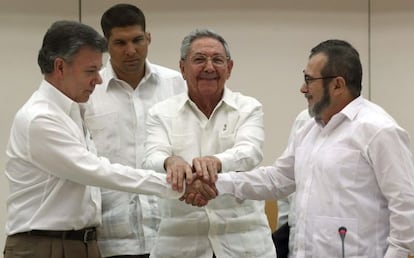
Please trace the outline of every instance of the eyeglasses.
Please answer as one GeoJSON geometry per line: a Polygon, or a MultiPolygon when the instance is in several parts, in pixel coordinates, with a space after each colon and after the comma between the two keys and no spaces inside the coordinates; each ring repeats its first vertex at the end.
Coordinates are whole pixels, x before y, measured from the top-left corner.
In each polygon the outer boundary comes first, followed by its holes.
{"type": "Polygon", "coordinates": [[[319,77],[315,78],[310,76],[311,75],[304,74],[304,81],[307,86],[308,86],[312,81],[322,79],[330,79],[338,77],[339,76],[329,76],[319,77]]]}
{"type": "Polygon", "coordinates": [[[208,60],[211,60],[211,62],[214,66],[218,66],[218,67],[226,65],[228,59],[230,58],[220,55],[215,55],[210,57],[205,55],[197,54],[196,54],[189,59],[192,64],[195,65],[206,65],[208,62],[208,60]]]}

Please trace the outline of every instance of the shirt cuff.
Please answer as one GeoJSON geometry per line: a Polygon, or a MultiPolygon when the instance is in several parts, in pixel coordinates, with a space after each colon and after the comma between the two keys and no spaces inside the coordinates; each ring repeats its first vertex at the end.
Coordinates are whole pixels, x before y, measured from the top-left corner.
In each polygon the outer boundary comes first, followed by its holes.
{"type": "Polygon", "coordinates": [[[220,160],[221,164],[221,172],[225,173],[231,170],[233,170],[233,168],[235,168],[234,162],[232,160],[233,158],[227,154],[221,153],[219,154],[215,154],[214,156],[220,160]]]}
{"type": "Polygon", "coordinates": [[[216,187],[219,194],[219,195],[226,194],[234,194],[234,183],[231,177],[231,173],[219,173],[218,175],[218,179],[216,182],[216,187]]]}
{"type": "Polygon", "coordinates": [[[183,186],[183,191],[179,192],[175,190],[172,189],[172,185],[168,183],[167,184],[166,176],[167,176],[166,174],[156,173],[157,176],[162,179],[165,183],[165,190],[164,195],[160,196],[161,198],[170,199],[178,199],[184,195],[185,194],[186,184],[185,180],[184,179],[183,186]]]}

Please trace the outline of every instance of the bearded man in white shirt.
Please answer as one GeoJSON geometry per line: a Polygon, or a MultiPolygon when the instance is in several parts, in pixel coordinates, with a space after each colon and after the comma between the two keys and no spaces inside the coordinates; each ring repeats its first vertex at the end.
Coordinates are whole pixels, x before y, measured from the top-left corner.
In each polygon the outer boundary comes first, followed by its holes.
{"type": "Polygon", "coordinates": [[[395,120],[379,106],[361,97],[362,67],[358,52],[347,42],[340,40],[327,40],[313,48],[304,73],[305,83],[301,86],[301,91],[308,101],[308,108],[313,119],[305,124],[294,136],[284,153],[275,162],[273,166],[263,167],[244,173],[233,172],[219,175],[216,185],[220,194],[229,193],[241,199],[267,199],[284,197],[296,190],[296,225],[293,252],[293,257],[304,257],[308,258],[327,257],[407,258],[409,251],[414,249],[414,168],[408,133],[398,125],[395,120]]]}
{"type": "MultiPolygon", "coordinates": [[[[180,73],[171,69],[150,63],[147,58],[148,50],[151,40],[151,34],[146,29],[146,23],[144,13],[136,6],[129,4],[116,4],[103,13],[101,20],[101,26],[108,43],[109,59],[101,74],[103,81],[91,96],[85,118],[86,124],[91,133],[99,155],[107,158],[111,161],[136,168],[141,167],[144,150],[144,141],[146,137],[145,122],[148,110],[153,104],[172,96],[186,91],[186,85],[180,73]]],[[[107,189],[101,189],[102,199],[102,226],[97,228],[98,236],[98,241],[103,257],[119,258],[126,256],[132,258],[148,258],[157,236],[158,227],[160,222],[160,215],[157,197],[148,195],[140,195],[107,189]]]]}
{"type": "MultiPolygon", "coordinates": [[[[45,258],[101,258],[96,239],[96,228],[101,222],[101,197],[99,187],[108,188],[136,193],[153,194],[161,197],[178,199],[183,194],[173,190],[166,180],[166,175],[148,170],[136,169],[118,164],[112,164],[105,158],[97,157],[95,148],[88,131],[83,125],[83,109],[82,104],[88,100],[96,85],[102,83],[99,71],[102,65],[102,54],[106,49],[106,40],[92,28],[79,22],[59,21],[53,24],[46,33],[38,57],[38,63],[44,76],[39,88],[16,114],[11,130],[7,153],[9,159],[6,165],[5,174],[9,182],[10,192],[7,202],[8,217],[6,224],[7,236],[4,253],[5,258],[23,257],[28,258],[38,257],[45,258]]],[[[214,197],[214,189],[207,188],[205,194],[214,197]]],[[[186,191],[192,191],[193,186],[187,185],[186,191]]]]}
{"type": "MultiPolygon", "coordinates": [[[[228,45],[222,37],[213,31],[203,29],[193,31],[184,38],[181,47],[180,69],[188,87],[188,93],[181,94],[152,106],[148,115],[146,150],[144,167],[166,172],[174,187],[180,185],[183,177],[190,177],[193,172],[211,182],[216,180],[217,174],[233,170],[242,172],[254,168],[262,159],[262,149],[264,138],[262,105],[255,99],[232,91],[225,86],[225,82],[230,76],[233,65],[228,45]]],[[[264,202],[252,201],[240,201],[231,196],[222,196],[202,208],[195,208],[178,201],[161,201],[162,220],[160,226],[158,239],[150,257],[212,258],[214,254],[218,257],[251,257],[272,258],[276,256],[267,219],[264,210],[264,202]]]]}

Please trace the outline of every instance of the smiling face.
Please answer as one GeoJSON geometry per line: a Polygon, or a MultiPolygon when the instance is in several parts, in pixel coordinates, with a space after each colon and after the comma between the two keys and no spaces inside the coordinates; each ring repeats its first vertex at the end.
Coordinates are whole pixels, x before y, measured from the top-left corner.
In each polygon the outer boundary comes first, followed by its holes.
{"type": "Polygon", "coordinates": [[[55,71],[58,75],[59,79],[59,84],[56,86],[61,92],[74,101],[80,103],[87,102],[94,89],[96,84],[102,83],[102,80],[99,74],[99,72],[102,66],[102,52],[88,47],[83,47],[74,55],[72,60],[68,62],[60,58],[56,58],[55,63],[55,71]]]}
{"type": "Polygon", "coordinates": [[[180,67],[183,77],[187,82],[189,96],[195,103],[199,99],[220,99],[223,93],[226,80],[229,79],[233,65],[233,61],[228,59],[223,45],[217,40],[212,38],[204,37],[196,39],[192,43],[190,49],[185,59],[180,61],[180,67]]]}
{"type": "Polygon", "coordinates": [[[151,40],[150,33],[144,31],[140,25],[132,25],[134,26],[120,27],[116,27],[112,29],[108,40],[108,51],[111,57],[111,63],[115,72],[120,79],[124,80],[124,76],[134,75],[138,76],[144,74],[145,62],[148,52],[148,47],[151,40]]]}

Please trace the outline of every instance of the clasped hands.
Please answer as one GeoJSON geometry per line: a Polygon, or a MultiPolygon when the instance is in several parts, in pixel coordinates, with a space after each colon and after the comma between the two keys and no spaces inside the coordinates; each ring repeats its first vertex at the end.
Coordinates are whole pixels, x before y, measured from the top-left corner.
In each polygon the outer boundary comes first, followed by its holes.
{"type": "Polygon", "coordinates": [[[193,159],[193,164],[191,165],[180,157],[176,156],[171,156],[165,160],[164,164],[167,174],[167,182],[172,185],[172,189],[177,191],[182,192],[184,187],[184,181],[185,183],[185,193],[180,199],[180,200],[192,205],[201,207],[207,205],[208,201],[216,197],[218,193],[215,184],[217,178],[217,174],[221,169],[221,163],[219,159],[213,156],[198,157],[193,159]]]}

